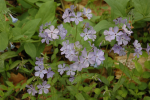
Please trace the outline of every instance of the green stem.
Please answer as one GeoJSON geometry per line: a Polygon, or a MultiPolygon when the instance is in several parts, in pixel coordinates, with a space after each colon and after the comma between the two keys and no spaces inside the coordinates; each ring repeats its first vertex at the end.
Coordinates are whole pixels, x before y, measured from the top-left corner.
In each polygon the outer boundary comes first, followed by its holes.
{"type": "Polygon", "coordinates": [[[75,40],[76,42],[77,34],[77,26],[76,24],[76,29],[75,40]]]}

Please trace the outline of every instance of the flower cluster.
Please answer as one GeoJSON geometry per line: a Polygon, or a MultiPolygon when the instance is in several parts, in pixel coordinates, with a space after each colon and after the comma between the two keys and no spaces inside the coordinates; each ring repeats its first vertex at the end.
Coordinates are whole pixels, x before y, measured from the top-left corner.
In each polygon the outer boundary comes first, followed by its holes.
{"type": "Polygon", "coordinates": [[[73,5],[71,5],[69,10],[69,8],[66,9],[62,17],[64,19],[64,23],[68,22],[69,24],[71,21],[76,23],[77,26],[79,23],[79,22],[83,21],[82,15],[86,16],[88,19],[91,19],[92,16],[91,11],[90,9],[83,8],[83,12],[84,13],[80,12],[75,13],[74,10],[75,9],[77,8],[73,5]]]}
{"type": "Polygon", "coordinates": [[[56,39],[60,39],[59,38],[60,35],[61,39],[64,39],[66,37],[67,31],[66,29],[65,31],[65,27],[64,29],[62,24],[58,26],[58,29],[56,28],[52,25],[51,26],[51,21],[50,23],[46,23],[44,27],[44,25],[41,25],[39,30],[40,34],[39,32],[39,37],[44,38],[40,41],[43,43],[46,42],[48,45],[50,40],[51,41],[52,41],[56,39]]]}

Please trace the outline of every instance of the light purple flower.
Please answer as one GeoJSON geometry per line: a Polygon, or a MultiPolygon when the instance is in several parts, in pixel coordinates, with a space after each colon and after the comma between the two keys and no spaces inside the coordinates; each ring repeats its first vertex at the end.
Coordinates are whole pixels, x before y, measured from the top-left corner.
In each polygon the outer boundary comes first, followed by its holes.
{"type": "Polygon", "coordinates": [[[90,20],[92,16],[91,11],[91,9],[89,9],[83,8],[83,14],[90,20]]]}
{"type": "Polygon", "coordinates": [[[40,66],[35,66],[35,70],[38,72],[35,72],[35,76],[40,76],[40,78],[43,78],[45,76],[43,75],[47,73],[47,70],[44,70],[44,66],[42,65],[38,65],[40,66]]]}
{"type": "Polygon", "coordinates": [[[79,41],[76,41],[75,44],[74,48],[79,50],[82,49],[82,44],[81,46],[79,41]]]}
{"type": "Polygon", "coordinates": [[[74,9],[76,9],[76,6],[72,5],[70,7],[71,12],[74,12],[74,9]]]}
{"type": "Polygon", "coordinates": [[[74,82],[72,81],[76,78],[72,75],[70,75],[69,81],[72,82],[74,82]]]}
{"type": "Polygon", "coordinates": [[[90,30],[93,30],[93,27],[88,25],[90,24],[88,23],[83,22],[83,23],[85,27],[86,28],[90,30]]]}
{"type": "Polygon", "coordinates": [[[96,48],[94,48],[94,55],[93,59],[96,61],[96,65],[99,65],[105,60],[104,53],[103,51],[96,48]]]}
{"type": "Polygon", "coordinates": [[[104,31],[105,39],[106,40],[110,42],[115,39],[114,38],[112,35],[116,34],[113,32],[112,31],[112,27],[110,27],[108,32],[108,30],[106,30],[104,31]]]}
{"type": "Polygon", "coordinates": [[[48,88],[50,88],[50,85],[46,83],[48,82],[45,81],[41,84],[43,85],[39,84],[41,85],[37,85],[37,86],[39,90],[39,94],[42,94],[44,90],[45,95],[46,94],[49,92],[48,88]]]}
{"type": "Polygon", "coordinates": [[[76,60],[75,63],[72,64],[73,68],[79,71],[83,70],[81,69],[83,68],[87,68],[85,67],[83,61],[84,63],[84,59],[80,56],[79,55],[79,59],[76,60]]]}
{"type": "Polygon", "coordinates": [[[116,25],[119,24],[121,24],[122,20],[121,16],[120,18],[115,19],[112,21],[114,21],[116,25]]]}
{"type": "Polygon", "coordinates": [[[58,36],[59,30],[58,29],[54,29],[56,28],[52,25],[51,27],[50,25],[50,29],[46,29],[43,31],[49,35],[47,36],[53,39],[58,39],[60,37],[58,36]]]}
{"type": "Polygon", "coordinates": [[[52,78],[55,73],[52,71],[51,70],[51,66],[48,70],[47,74],[47,78],[51,78],[50,77],[52,78]]]}
{"type": "Polygon", "coordinates": [[[83,18],[81,17],[82,13],[81,12],[77,12],[77,15],[75,15],[74,11],[72,14],[73,18],[71,18],[71,21],[75,21],[76,25],[80,24],[79,23],[79,21],[83,21],[83,18]]]}
{"type": "Polygon", "coordinates": [[[15,18],[10,14],[9,14],[11,18],[13,23],[15,23],[19,20],[16,18],[15,18]]]}
{"type": "Polygon", "coordinates": [[[149,56],[150,47],[148,43],[147,42],[147,46],[146,50],[149,56]]]}
{"type": "Polygon", "coordinates": [[[65,66],[65,64],[63,64],[63,67],[60,63],[58,66],[58,73],[59,71],[61,76],[62,75],[66,69],[65,66]]]}
{"type": "Polygon", "coordinates": [[[118,39],[115,39],[118,41],[118,45],[124,44],[125,45],[129,44],[128,43],[129,40],[130,42],[130,38],[125,34],[121,35],[118,39]]]}
{"type": "Polygon", "coordinates": [[[125,23],[122,28],[124,32],[125,33],[129,35],[130,37],[131,33],[132,33],[134,32],[130,31],[127,29],[125,23]]]}
{"type": "Polygon", "coordinates": [[[76,68],[75,70],[71,64],[70,67],[66,67],[66,69],[67,73],[65,74],[69,75],[73,75],[74,77],[75,73],[74,71],[76,71],[76,68]]]}
{"type": "Polygon", "coordinates": [[[36,88],[32,86],[34,85],[27,85],[25,86],[30,89],[27,90],[28,93],[33,95],[34,97],[37,92],[35,89],[36,88]]]}
{"type": "Polygon", "coordinates": [[[38,65],[43,65],[43,62],[44,58],[42,57],[40,58],[36,57],[37,62],[36,60],[35,64],[38,65]]]}
{"type": "Polygon", "coordinates": [[[141,44],[137,42],[139,41],[137,40],[135,40],[133,44],[136,49],[137,49],[141,48],[141,44]]]}
{"type": "Polygon", "coordinates": [[[58,35],[60,35],[61,39],[65,39],[67,33],[67,29],[66,31],[64,27],[63,29],[63,24],[59,24],[61,25],[57,26],[59,31],[58,35]]]}
{"type": "Polygon", "coordinates": [[[126,55],[125,49],[123,48],[122,48],[119,53],[119,56],[123,56],[126,55]]]}
{"type": "Polygon", "coordinates": [[[88,30],[87,28],[84,29],[84,33],[81,33],[80,35],[82,38],[83,36],[85,41],[89,39],[94,39],[92,40],[96,39],[96,31],[94,30],[88,30]]]}
{"type": "Polygon", "coordinates": [[[45,23],[45,26],[47,26],[51,25],[51,22],[47,23],[49,22],[45,23]]]}
{"type": "Polygon", "coordinates": [[[140,54],[141,56],[142,54],[142,50],[141,52],[142,48],[137,48],[139,49],[134,49],[135,53],[132,55],[136,56],[136,54],[138,59],[140,54]]]}
{"type": "Polygon", "coordinates": [[[39,29],[39,32],[42,33],[43,31],[43,24],[42,24],[39,29]]]}
{"type": "Polygon", "coordinates": [[[45,33],[40,33],[39,36],[43,38],[41,41],[42,43],[46,42],[48,44],[50,43],[48,42],[53,40],[53,39],[49,37],[48,38],[48,34],[44,32],[45,33]]]}
{"type": "Polygon", "coordinates": [[[67,54],[68,52],[69,44],[69,40],[65,40],[67,41],[62,42],[63,47],[59,50],[62,51],[61,54],[67,54]]]}
{"type": "Polygon", "coordinates": [[[62,17],[64,19],[64,23],[69,22],[69,24],[71,20],[70,19],[70,18],[72,14],[70,12],[69,14],[69,9],[66,9],[62,17]]]}
{"type": "Polygon", "coordinates": [[[114,53],[115,53],[119,54],[122,49],[123,48],[119,45],[115,44],[112,48],[113,51],[114,49],[114,53]]]}
{"type": "Polygon", "coordinates": [[[122,35],[123,35],[123,31],[122,33],[121,31],[119,32],[118,33],[119,29],[118,27],[114,27],[113,31],[109,31],[109,32],[111,36],[112,40],[114,40],[116,36],[116,40],[117,39],[122,35]],[[112,32],[113,32],[113,33],[112,34],[112,32]]]}
{"type": "Polygon", "coordinates": [[[83,49],[81,57],[84,57],[81,59],[84,59],[84,64],[86,68],[90,65],[88,64],[94,64],[95,62],[93,59],[94,53],[93,52],[89,52],[88,56],[87,53],[86,48],[84,48],[84,51],[83,49]]]}

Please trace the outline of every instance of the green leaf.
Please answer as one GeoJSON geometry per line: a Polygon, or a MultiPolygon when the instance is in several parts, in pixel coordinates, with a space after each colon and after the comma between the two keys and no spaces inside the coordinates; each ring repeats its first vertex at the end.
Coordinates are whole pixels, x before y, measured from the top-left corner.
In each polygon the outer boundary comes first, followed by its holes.
{"type": "Polygon", "coordinates": [[[77,87],[76,89],[73,85],[71,86],[66,86],[66,87],[70,92],[73,96],[74,95],[78,93],[77,87]]]}
{"type": "Polygon", "coordinates": [[[78,93],[74,96],[78,99],[76,100],[85,100],[85,99],[81,93],[78,93]]]}
{"type": "Polygon", "coordinates": [[[97,94],[101,94],[101,90],[98,88],[97,88],[93,91],[97,94]]]}
{"type": "Polygon", "coordinates": [[[145,61],[144,64],[145,67],[149,69],[150,69],[150,61],[145,61]]]}
{"type": "Polygon", "coordinates": [[[138,88],[140,89],[138,90],[145,90],[146,89],[148,85],[144,82],[141,82],[141,83],[138,88]]]}
{"type": "Polygon", "coordinates": [[[6,84],[11,87],[15,87],[14,86],[12,82],[6,81],[6,84]]]}
{"type": "Polygon", "coordinates": [[[136,96],[136,94],[133,90],[129,89],[128,89],[132,95],[136,96]]]}
{"type": "Polygon", "coordinates": [[[119,89],[120,86],[125,82],[126,78],[123,76],[122,76],[117,83],[117,85],[116,83],[113,89],[113,93],[114,92],[119,89]]]}
{"type": "Polygon", "coordinates": [[[11,64],[9,68],[9,70],[10,70],[16,67],[21,61],[22,60],[17,60],[11,64]]]}
{"type": "Polygon", "coordinates": [[[24,48],[27,54],[31,56],[33,60],[34,58],[35,60],[36,54],[36,46],[35,48],[34,44],[30,43],[26,42],[28,43],[25,43],[24,48]]]}
{"type": "Polygon", "coordinates": [[[150,76],[150,72],[143,72],[142,77],[145,78],[149,78],[150,76]]]}
{"type": "MultiPolygon", "coordinates": [[[[14,90],[13,91],[14,87],[9,88],[9,90],[7,92],[6,91],[4,95],[3,98],[5,98],[9,96],[14,92],[14,90]]],[[[4,100],[6,100],[4,99],[4,100]]]]}
{"type": "Polygon", "coordinates": [[[31,20],[26,23],[22,30],[22,33],[25,37],[25,39],[30,39],[34,34],[38,25],[41,20],[42,19],[33,19],[35,20],[31,20]]]}
{"type": "Polygon", "coordinates": [[[4,64],[4,60],[0,60],[0,72],[4,72],[5,70],[4,64]]]}
{"type": "Polygon", "coordinates": [[[37,57],[39,57],[44,50],[45,46],[45,44],[40,42],[40,44],[39,42],[37,46],[36,44],[36,51],[37,49],[36,56],[37,57]]]}
{"type": "Polygon", "coordinates": [[[23,99],[24,99],[30,96],[28,93],[25,93],[22,98],[23,99]]]}
{"type": "Polygon", "coordinates": [[[56,58],[56,54],[58,53],[58,48],[55,48],[55,49],[52,56],[51,55],[51,60],[55,60],[53,59],[56,58]]]}
{"type": "Polygon", "coordinates": [[[112,0],[114,1],[110,0],[105,0],[105,1],[111,8],[111,14],[112,20],[113,20],[118,17],[126,17],[127,13],[126,15],[126,7],[129,0],[112,0]]]}
{"type": "Polygon", "coordinates": [[[139,63],[135,60],[133,61],[135,64],[135,66],[138,72],[141,74],[143,73],[143,70],[141,64],[139,63]]]}
{"type": "Polygon", "coordinates": [[[7,87],[4,85],[0,85],[0,89],[7,90],[7,87]]]}
{"type": "Polygon", "coordinates": [[[115,25],[111,23],[106,20],[103,20],[98,23],[98,24],[94,26],[94,30],[97,32],[101,31],[99,30],[108,29],[109,27],[113,27],[115,25]]]}
{"type": "Polygon", "coordinates": [[[128,68],[121,63],[119,61],[119,66],[122,72],[123,71],[130,79],[131,77],[131,73],[128,68]]]}
{"type": "Polygon", "coordinates": [[[5,59],[11,58],[17,56],[17,53],[13,51],[10,51],[6,52],[1,55],[0,56],[1,61],[2,60],[7,60],[5,59]]]}
{"type": "Polygon", "coordinates": [[[145,96],[143,100],[150,100],[150,97],[149,96],[145,96]]]}
{"type": "Polygon", "coordinates": [[[40,21],[40,25],[43,24],[45,24],[47,22],[53,21],[53,20],[55,17],[55,13],[56,5],[54,1],[49,1],[45,3],[43,3],[35,17],[36,18],[42,18],[41,23],[40,21]]]}
{"type": "Polygon", "coordinates": [[[6,8],[6,5],[5,0],[0,0],[0,13],[3,12],[5,12],[6,8]]]}
{"type": "Polygon", "coordinates": [[[25,83],[21,86],[20,91],[26,87],[26,85],[30,84],[34,78],[33,76],[32,78],[28,79],[26,83],[25,83]]]}
{"type": "Polygon", "coordinates": [[[141,84],[140,80],[135,76],[132,77],[132,78],[136,83],[141,84]]]}
{"type": "Polygon", "coordinates": [[[5,50],[8,45],[8,37],[7,33],[1,32],[0,35],[0,51],[3,50],[1,51],[5,50]]]}

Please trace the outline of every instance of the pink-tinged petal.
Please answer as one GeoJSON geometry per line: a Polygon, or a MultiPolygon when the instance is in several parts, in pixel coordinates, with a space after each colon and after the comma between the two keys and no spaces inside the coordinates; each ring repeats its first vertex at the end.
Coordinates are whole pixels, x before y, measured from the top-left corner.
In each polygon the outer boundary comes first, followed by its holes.
{"type": "Polygon", "coordinates": [[[35,72],[35,76],[39,76],[39,72],[35,72]]]}
{"type": "Polygon", "coordinates": [[[53,24],[51,27],[50,25],[50,31],[54,31],[55,26],[54,28],[53,24]]]}

